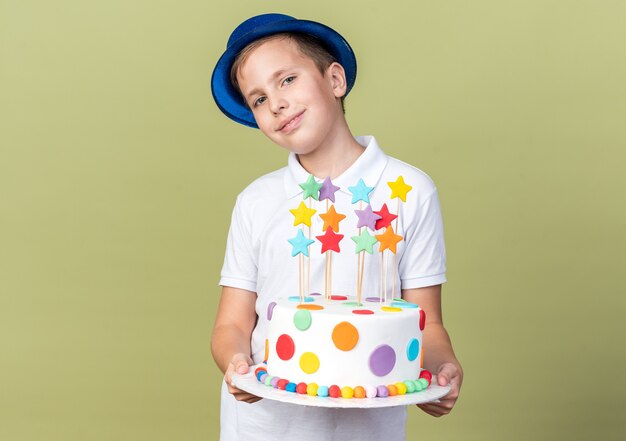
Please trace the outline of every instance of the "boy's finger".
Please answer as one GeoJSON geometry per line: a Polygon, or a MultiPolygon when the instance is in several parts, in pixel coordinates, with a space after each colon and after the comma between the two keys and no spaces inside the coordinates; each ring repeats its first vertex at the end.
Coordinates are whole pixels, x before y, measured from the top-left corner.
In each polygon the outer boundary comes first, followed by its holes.
{"type": "Polygon", "coordinates": [[[449,377],[446,373],[442,372],[440,372],[437,376],[438,384],[441,386],[445,386],[450,382],[450,378],[449,377]]]}
{"type": "Polygon", "coordinates": [[[450,383],[451,379],[455,376],[456,372],[456,367],[451,364],[447,363],[442,365],[437,375],[438,384],[441,386],[444,386],[450,383]]]}
{"type": "Polygon", "coordinates": [[[233,357],[232,363],[235,371],[239,374],[244,374],[248,372],[251,361],[248,357],[243,354],[238,354],[233,357]]]}
{"type": "Polygon", "coordinates": [[[419,408],[428,414],[432,416],[439,417],[443,415],[443,413],[439,407],[429,404],[420,404],[422,405],[417,405],[419,408]]]}

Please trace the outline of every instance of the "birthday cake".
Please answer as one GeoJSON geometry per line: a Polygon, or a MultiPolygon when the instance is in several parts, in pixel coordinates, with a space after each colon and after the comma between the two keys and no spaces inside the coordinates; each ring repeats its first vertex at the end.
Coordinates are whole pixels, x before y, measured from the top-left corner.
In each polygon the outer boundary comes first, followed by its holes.
{"type": "Polygon", "coordinates": [[[330,299],[320,296],[307,296],[302,304],[297,297],[272,302],[268,309],[268,315],[271,319],[266,346],[266,368],[258,368],[256,374],[259,381],[278,389],[311,395],[349,398],[384,397],[415,392],[425,389],[430,384],[430,375],[425,370],[419,379],[423,362],[422,333],[425,322],[425,312],[417,305],[399,299],[387,304],[380,303],[379,297],[366,298],[359,304],[354,297],[334,296],[330,299]]]}
{"type": "MultiPolygon", "coordinates": [[[[292,247],[292,257],[299,256],[300,295],[278,300],[269,304],[267,311],[269,329],[265,344],[264,364],[256,369],[255,376],[259,382],[283,391],[322,397],[363,398],[386,397],[417,392],[428,388],[432,374],[422,369],[424,354],[422,335],[425,324],[425,312],[417,305],[394,297],[395,285],[390,296],[383,287],[384,269],[381,265],[381,291],[377,297],[362,298],[362,270],[365,253],[373,254],[374,244],[379,243],[378,252],[396,254],[396,245],[403,237],[394,232],[392,221],[398,217],[388,211],[385,203],[379,211],[373,211],[368,197],[374,187],[367,187],[362,179],[349,189],[353,196],[352,203],[359,202],[360,210],[356,210],[358,235],[352,237],[359,260],[355,297],[332,295],[332,254],[341,252],[339,243],[344,236],[339,233],[339,224],[346,216],[336,211],[329,201],[334,202],[334,194],[338,189],[327,177],[323,184],[317,183],[312,175],[302,184],[304,201],[308,198],[320,201],[326,199],[326,213],[319,215],[324,220],[323,235],[314,236],[322,243],[321,252],[326,255],[325,284],[324,295],[316,294],[305,295],[308,290],[308,277],[304,257],[309,258],[309,246],[315,241],[311,239],[311,217],[316,211],[302,201],[299,206],[291,211],[295,218],[294,227],[303,224],[309,227],[308,235],[298,228],[296,236],[288,240],[292,247]],[[384,233],[371,235],[368,230],[374,232],[384,229],[384,233]]],[[[391,197],[406,201],[406,193],[411,189],[400,176],[397,181],[388,183],[392,191],[391,197]]],[[[395,257],[392,276],[395,281],[395,257]]]]}

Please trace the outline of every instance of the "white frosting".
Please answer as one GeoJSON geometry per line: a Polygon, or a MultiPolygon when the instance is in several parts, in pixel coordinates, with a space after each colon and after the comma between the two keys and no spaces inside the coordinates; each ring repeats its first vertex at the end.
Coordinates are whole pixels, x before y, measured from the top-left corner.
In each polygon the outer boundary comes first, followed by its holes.
{"type": "MultiPolygon", "coordinates": [[[[340,387],[349,386],[387,385],[407,380],[414,380],[419,377],[422,352],[422,333],[419,326],[420,318],[420,308],[408,303],[398,312],[389,312],[382,309],[393,305],[362,300],[362,306],[346,306],[346,302],[355,302],[357,298],[351,297],[347,300],[327,300],[322,296],[315,296],[313,302],[303,305],[321,305],[324,309],[318,310],[310,310],[311,320],[310,326],[305,330],[298,329],[293,319],[301,302],[284,299],[279,300],[273,309],[272,318],[269,325],[267,369],[268,374],[297,383],[302,382],[328,386],[336,385],[340,387]],[[395,363],[390,372],[381,376],[375,374],[370,367],[370,358],[373,352],[382,345],[389,345],[395,353],[395,363]],[[347,322],[354,326],[358,332],[358,341],[352,349],[345,351],[338,348],[333,341],[333,331],[340,322],[347,322]],[[280,359],[276,349],[278,338],[285,333],[294,341],[295,350],[292,357],[287,360],[280,359]],[[313,353],[319,360],[319,368],[314,373],[307,373],[302,370],[300,364],[301,356],[305,353],[313,353]],[[413,352],[414,360],[409,360],[408,347],[415,338],[420,352],[413,352]],[[367,309],[375,313],[367,315],[353,314],[353,310],[367,309]]],[[[394,306],[403,304],[394,302],[394,306]]]]}

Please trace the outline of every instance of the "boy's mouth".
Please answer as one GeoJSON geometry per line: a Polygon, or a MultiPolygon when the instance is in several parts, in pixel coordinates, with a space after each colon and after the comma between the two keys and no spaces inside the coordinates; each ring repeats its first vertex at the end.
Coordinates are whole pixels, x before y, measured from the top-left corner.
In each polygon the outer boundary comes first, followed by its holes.
{"type": "Polygon", "coordinates": [[[303,111],[299,113],[294,116],[284,120],[281,123],[278,130],[282,132],[287,133],[297,126],[302,117],[300,116],[304,113],[304,109],[303,111]]]}

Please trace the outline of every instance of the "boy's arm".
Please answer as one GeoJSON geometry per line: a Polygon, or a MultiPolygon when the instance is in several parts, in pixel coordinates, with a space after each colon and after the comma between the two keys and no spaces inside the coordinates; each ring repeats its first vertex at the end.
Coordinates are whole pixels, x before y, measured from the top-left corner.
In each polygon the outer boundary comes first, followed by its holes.
{"type": "Polygon", "coordinates": [[[441,284],[427,287],[402,290],[402,297],[407,301],[418,304],[424,311],[426,316],[426,324],[423,332],[424,368],[433,373],[433,381],[437,381],[440,386],[451,384],[451,391],[437,403],[429,403],[418,405],[422,410],[431,415],[438,417],[449,413],[453,408],[458,397],[463,378],[463,370],[454,353],[450,339],[442,320],[441,295],[441,284]]]}
{"type": "Polygon", "coordinates": [[[255,310],[256,294],[242,289],[223,286],[211,340],[211,349],[213,357],[221,371],[225,374],[224,379],[228,387],[229,392],[234,395],[237,400],[244,401],[251,403],[260,400],[260,398],[232,386],[231,379],[233,373],[243,374],[248,372],[249,367],[253,362],[251,358],[251,337],[257,318],[255,310]]]}

